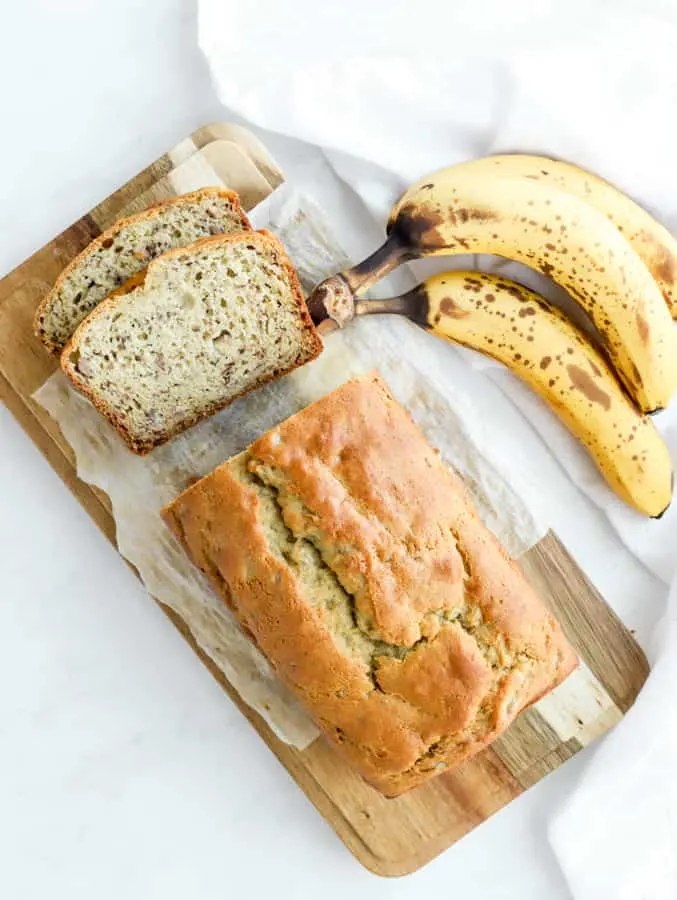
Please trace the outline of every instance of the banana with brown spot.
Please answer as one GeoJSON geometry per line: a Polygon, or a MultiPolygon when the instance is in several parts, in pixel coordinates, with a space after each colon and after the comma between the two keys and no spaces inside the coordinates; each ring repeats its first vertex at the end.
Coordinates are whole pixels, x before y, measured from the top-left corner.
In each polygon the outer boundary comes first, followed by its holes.
{"type": "Polygon", "coordinates": [[[677,241],[669,231],[645,210],[618,189],[598,176],[570,163],[541,156],[518,154],[507,154],[494,156],[464,164],[464,166],[482,169],[489,174],[494,173],[511,177],[524,177],[553,184],[565,191],[583,200],[603,214],[612,222],[628,241],[650,271],[662,293],[672,317],[677,319],[677,241]]]}
{"type": "MultiPolygon", "coordinates": [[[[669,453],[650,417],[641,415],[624,392],[607,363],[585,335],[556,307],[529,289],[503,278],[481,273],[456,271],[433,276],[407,295],[384,302],[398,305],[420,324],[442,337],[479,351],[503,363],[540,395],[571,433],[583,443],[611,488],[627,503],[646,516],[659,517],[669,505],[672,495],[672,468],[669,453]]],[[[367,311],[369,301],[360,301],[367,311]]]]}
{"type": "Polygon", "coordinates": [[[643,413],[665,408],[677,388],[677,335],[662,295],[652,275],[625,238],[603,213],[553,184],[527,178],[503,176],[472,163],[443,170],[413,185],[396,204],[389,220],[387,241],[370,257],[340,276],[356,297],[406,259],[423,256],[488,253],[519,261],[549,276],[567,290],[592,319],[606,347],[612,365],[643,413]]]}

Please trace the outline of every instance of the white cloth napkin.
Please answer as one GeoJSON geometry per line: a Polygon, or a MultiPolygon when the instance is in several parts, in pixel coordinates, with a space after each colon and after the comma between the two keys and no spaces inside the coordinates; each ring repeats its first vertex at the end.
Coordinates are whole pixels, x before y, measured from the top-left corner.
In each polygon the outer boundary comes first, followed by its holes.
{"type": "Polygon", "coordinates": [[[675,584],[670,593],[667,614],[652,672],[636,703],[617,728],[599,744],[575,792],[551,822],[549,832],[550,840],[576,900],[673,900],[677,895],[677,779],[674,772],[677,755],[677,718],[673,709],[677,688],[677,588],[675,584]]]}
{"type": "MultiPolygon", "coordinates": [[[[510,2],[429,2],[424,5],[388,0],[346,0],[327,9],[303,0],[234,2],[226,6],[217,0],[200,0],[199,37],[222,103],[251,123],[322,147],[331,165],[381,223],[407,183],[448,164],[501,151],[543,152],[572,161],[605,175],[677,231],[677,117],[676,8],[670,2],[510,2]]],[[[651,679],[633,711],[597,753],[581,785],[552,823],[552,842],[577,900],[618,900],[624,898],[660,900],[677,897],[677,791],[671,788],[677,737],[677,714],[672,710],[676,684],[677,629],[664,628],[651,679]]],[[[507,372],[465,351],[473,365],[483,366],[528,419],[577,486],[602,509],[629,549],[668,585],[676,570],[677,504],[659,521],[644,520],[615,498],[580,447],[536,396],[507,372]]],[[[656,421],[677,463],[677,402],[656,421]]],[[[536,285],[547,294],[543,278],[536,285]]]]}

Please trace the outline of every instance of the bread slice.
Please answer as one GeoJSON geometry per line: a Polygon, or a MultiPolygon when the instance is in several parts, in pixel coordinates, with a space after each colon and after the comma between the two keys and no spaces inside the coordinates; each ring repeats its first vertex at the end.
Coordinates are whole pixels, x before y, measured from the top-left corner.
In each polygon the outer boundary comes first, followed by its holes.
{"type": "Polygon", "coordinates": [[[37,310],[34,325],[35,334],[52,353],[60,353],[80,323],[105,297],[129,278],[147,267],[150,261],[168,250],[185,246],[205,236],[252,229],[236,194],[217,187],[209,187],[166,201],[131,217],[120,220],[85,248],[64,270],[37,310]]]}
{"type": "Polygon", "coordinates": [[[74,384],[112,423],[132,450],[142,455],[261,384],[286,373],[317,356],[323,347],[305,306],[298,280],[281,243],[267,232],[245,232],[207,238],[159,257],[149,265],[143,282],[104,300],[79,327],[62,354],[62,368],[74,384]]]}

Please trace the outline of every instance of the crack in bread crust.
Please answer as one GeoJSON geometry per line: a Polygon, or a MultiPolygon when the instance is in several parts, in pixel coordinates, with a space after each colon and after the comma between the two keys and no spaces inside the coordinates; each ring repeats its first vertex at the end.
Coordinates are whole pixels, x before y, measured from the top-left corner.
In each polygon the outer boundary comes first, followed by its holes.
{"type": "MultiPolygon", "coordinates": [[[[311,531],[301,532],[294,530],[284,513],[288,505],[283,490],[274,483],[279,481],[271,470],[251,455],[245,455],[246,464],[239,476],[253,488],[265,509],[264,516],[267,522],[266,535],[271,552],[283,559],[291,567],[303,586],[305,594],[310,603],[312,585],[308,585],[304,565],[311,563],[325,575],[337,598],[350,620],[359,644],[364,646],[366,657],[360,655],[373,690],[385,694],[390,693],[381,686],[378,672],[380,662],[385,656],[403,662],[420,647],[434,642],[437,636],[420,638],[409,647],[374,638],[372,633],[361,626],[354,595],[344,587],[337,572],[323,554],[323,546],[318,534],[311,531]],[[313,547],[315,554],[298,553],[298,547],[313,547]]],[[[446,611],[437,614],[440,621],[440,629],[454,625],[473,639],[495,677],[493,689],[485,697],[475,718],[463,732],[449,738],[432,741],[407,772],[415,771],[429,759],[448,749],[451,744],[462,745],[487,727],[491,711],[491,703],[503,682],[514,670],[537,661],[526,657],[523,653],[510,656],[502,635],[494,635],[505,657],[501,663],[495,644],[481,639],[487,628],[481,606],[469,602],[472,587],[465,591],[464,605],[450,613],[446,611]]],[[[325,624],[335,641],[340,638],[342,648],[352,645],[336,628],[336,618],[326,606],[322,611],[325,624]]],[[[459,549],[460,537],[451,528],[450,533],[461,555],[464,571],[464,581],[471,586],[474,578],[470,559],[459,549]]],[[[340,728],[342,742],[350,741],[340,728]]],[[[297,503],[309,517],[311,511],[297,503]]]]}
{"type": "Polygon", "coordinates": [[[399,406],[374,374],[349,383],[281,424],[177,498],[163,515],[181,537],[196,563],[202,567],[283,680],[330,739],[364,776],[387,796],[396,796],[477,752],[503,732],[521,710],[555,687],[577,664],[561,630],[519,570],[479,518],[463,486],[441,462],[406,412],[399,406]]]}

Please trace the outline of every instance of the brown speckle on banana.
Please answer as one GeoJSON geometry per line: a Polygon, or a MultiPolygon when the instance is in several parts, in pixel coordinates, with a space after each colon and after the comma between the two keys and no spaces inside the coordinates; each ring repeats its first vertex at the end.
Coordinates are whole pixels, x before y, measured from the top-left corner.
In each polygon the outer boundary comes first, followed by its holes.
{"type": "Polygon", "coordinates": [[[397,221],[389,225],[387,230],[390,238],[398,242],[403,246],[431,251],[442,249],[446,246],[447,237],[436,229],[444,223],[444,217],[440,211],[431,206],[415,204],[402,206],[397,221]]]}
{"type": "Polygon", "coordinates": [[[552,184],[572,195],[580,198],[606,216],[624,236],[645,264],[655,279],[673,318],[677,318],[677,241],[670,232],[646,211],[627,196],[603,179],[570,163],[531,155],[509,154],[494,156],[464,164],[464,168],[471,167],[477,170],[512,177],[523,177],[552,184]]]}
{"type": "Polygon", "coordinates": [[[637,246],[639,254],[645,256],[647,264],[663,291],[674,318],[677,317],[677,242],[669,232],[661,226],[657,226],[666,234],[659,238],[655,237],[655,226],[658,224],[654,222],[654,233],[642,230],[631,235],[632,244],[637,246]],[[640,252],[644,248],[644,254],[640,252]]]}
{"type": "Polygon", "coordinates": [[[553,305],[527,288],[499,277],[479,273],[449,272],[431,277],[415,290],[416,298],[426,309],[427,327],[440,336],[484,353],[506,365],[541,396],[565,425],[586,447],[606,480],[622,499],[645,515],[657,517],[665,511],[672,497],[672,468],[669,454],[651,419],[638,413],[604,359],[585,336],[553,305]]]}
{"type": "MultiPolygon", "coordinates": [[[[677,388],[677,338],[663,296],[646,265],[609,218],[581,197],[567,192],[549,181],[520,177],[508,177],[489,165],[491,158],[440,171],[424,181],[433,188],[413,185],[395,207],[390,217],[389,234],[393,249],[392,265],[396,263],[394,254],[416,256],[474,253],[494,254],[525,263],[561,284],[589,315],[602,337],[611,364],[642,411],[651,412],[666,406],[677,388]]],[[[369,286],[369,277],[362,272],[364,289],[369,286]]],[[[385,271],[381,254],[381,274],[385,271]]]]}

